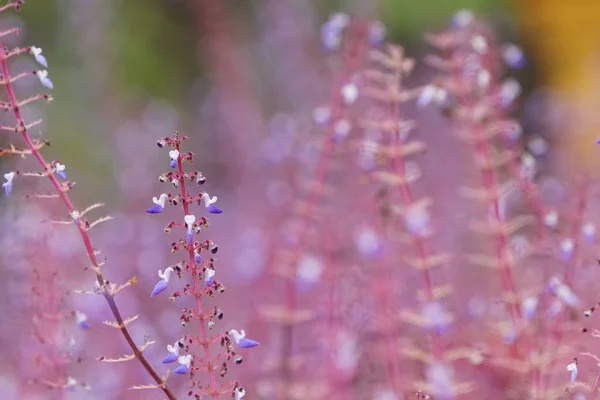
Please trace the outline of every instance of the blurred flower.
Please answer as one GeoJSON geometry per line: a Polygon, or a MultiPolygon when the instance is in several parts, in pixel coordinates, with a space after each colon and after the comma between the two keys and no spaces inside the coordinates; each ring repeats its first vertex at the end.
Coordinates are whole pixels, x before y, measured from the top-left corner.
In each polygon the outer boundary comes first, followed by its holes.
{"type": "Polygon", "coordinates": [[[57,162],[55,165],[56,172],[59,177],[65,180],[67,179],[67,177],[65,171],[66,166],[57,162]]]}
{"type": "Polygon", "coordinates": [[[13,185],[13,181],[16,175],[16,172],[11,172],[4,174],[4,179],[7,181],[2,183],[2,187],[6,188],[5,189],[6,196],[8,196],[11,194],[13,185]]]}
{"type": "Polygon", "coordinates": [[[89,323],[87,321],[88,318],[86,314],[82,312],[76,310],[75,315],[75,321],[78,327],[82,329],[89,329],[90,327],[89,323]]]}
{"type": "Polygon", "coordinates": [[[48,72],[45,70],[40,70],[35,72],[35,73],[42,84],[46,87],[50,89],[53,89],[53,85],[52,81],[48,78],[48,72]]]}
{"type": "Polygon", "coordinates": [[[151,297],[153,297],[159,294],[164,291],[167,287],[170,279],[171,273],[174,271],[172,267],[168,267],[164,272],[163,274],[162,270],[158,270],[158,276],[163,279],[161,279],[155,286],[151,293],[151,297]]]}
{"type": "Polygon", "coordinates": [[[41,65],[47,69],[48,65],[46,58],[42,54],[42,49],[34,46],[31,46],[30,50],[30,54],[32,54],[37,62],[41,65]]]}
{"type": "Polygon", "coordinates": [[[179,356],[177,361],[178,361],[180,365],[172,371],[176,374],[185,374],[189,371],[191,362],[193,358],[192,354],[188,354],[183,356],[179,356]]]}

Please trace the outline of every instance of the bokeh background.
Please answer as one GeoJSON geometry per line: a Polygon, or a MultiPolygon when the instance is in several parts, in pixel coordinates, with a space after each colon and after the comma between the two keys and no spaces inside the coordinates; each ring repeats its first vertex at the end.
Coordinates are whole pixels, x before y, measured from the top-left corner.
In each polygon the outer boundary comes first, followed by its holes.
{"type": "MultiPolygon", "coordinates": [[[[135,274],[141,282],[117,298],[126,315],[142,314],[132,329],[138,341],[150,334],[158,343],[147,352],[157,363],[180,330],[178,307],[164,298],[149,300],[148,295],[156,280],[156,272],[173,261],[162,226],[175,216],[150,218],[144,211],[163,189],[156,178],[168,168],[168,157],[156,149],[155,140],[178,130],[190,137],[189,149],[197,155],[197,167],[209,178],[205,190],[217,195],[225,214],[213,218],[209,236],[219,244],[219,276],[228,289],[217,301],[226,314],[224,329],[244,329],[263,344],[246,355],[243,365],[232,368],[228,377],[241,378],[251,398],[277,398],[269,381],[269,358],[281,343],[280,331],[265,329],[265,322],[257,317],[261,307],[282,298],[284,290],[280,282],[266,277],[273,268],[272,249],[279,234],[284,234],[286,207],[295,193],[289,186],[289,159],[311,160],[311,150],[296,145],[312,129],[311,117],[314,107],[328,101],[336,68],[320,44],[320,26],[331,12],[340,11],[384,22],[389,41],[403,45],[418,64],[409,87],[427,82],[435,73],[421,61],[432,50],[423,39],[423,33],[445,29],[456,10],[468,8],[491,23],[502,42],[513,42],[525,49],[527,66],[513,74],[524,89],[516,117],[523,123],[527,144],[543,150],[545,172],[561,177],[597,168],[598,153],[593,145],[599,124],[600,3],[592,0],[525,0],[503,1],[481,0],[249,0],[227,1],[195,0],[28,0],[19,14],[7,12],[0,16],[0,27],[21,26],[22,34],[7,44],[41,46],[49,62],[55,101],[50,105],[25,109],[27,119],[45,119],[34,133],[52,141],[46,155],[67,165],[69,178],[77,182],[73,197],[78,205],[105,202],[107,212],[116,218],[91,233],[97,246],[108,259],[105,269],[110,281],[125,281],[135,274]]],[[[55,394],[28,382],[41,374],[32,361],[46,350],[26,340],[31,331],[31,287],[40,286],[30,272],[35,266],[61,271],[54,288],[65,295],[64,310],[78,309],[89,315],[92,330],[72,333],[81,362],[68,366],[69,375],[91,385],[94,390],[69,393],[71,399],[161,399],[160,393],[127,391],[128,385],[150,382],[137,364],[98,364],[93,358],[99,355],[116,356],[127,351],[119,335],[100,323],[109,317],[103,298],[73,293],[93,286],[92,274],[82,270],[85,263],[77,232],[35,222],[63,213],[60,206],[47,207],[13,198],[1,200],[4,230],[1,261],[3,310],[0,391],[2,399],[51,399],[55,394]]],[[[441,117],[425,120],[429,133],[445,127],[441,117]]],[[[14,60],[15,70],[36,68],[32,60],[14,60]]],[[[15,160],[0,158],[2,171],[15,168],[15,160]]],[[[17,193],[37,190],[33,183],[14,187],[17,193]]],[[[16,87],[24,93],[37,90],[33,84],[25,83],[16,87]]],[[[340,175],[343,183],[351,186],[356,177],[340,175]]],[[[432,176],[440,177],[439,167],[429,162],[432,176]]],[[[173,386],[185,394],[184,378],[173,386]]],[[[309,325],[301,335],[319,335],[309,325]]],[[[435,155],[435,134],[427,135],[435,155]]],[[[369,275],[359,268],[355,280],[369,275]]],[[[347,311],[360,321],[360,311],[347,311]]],[[[5,136],[0,141],[3,146],[12,140],[5,136]]],[[[360,393],[355,399],[372,398],[360,393]]]]}

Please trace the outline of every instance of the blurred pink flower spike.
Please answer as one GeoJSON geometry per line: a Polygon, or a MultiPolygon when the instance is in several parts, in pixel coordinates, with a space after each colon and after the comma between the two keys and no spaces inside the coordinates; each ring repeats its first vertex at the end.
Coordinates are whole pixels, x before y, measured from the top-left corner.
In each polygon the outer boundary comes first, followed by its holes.
{"type": "Polygon", "coordinates": [[[186,215],[184,218],[187,230],[187,243],[190,244],[192,243],[194,233],[193,226],[197,218],[193,215],[186,215]]]}
{"type": "Polygon", "coordinates": [[[48,78],[48,72],[45,70],[41,70],[33,72],[37,75],[37,76],[41,84],[50,89],[53,89],[53,85],[52,81],[48,78]]]}
{"type": "Polygon", "coordinates": [[[16,175],[16,173],[12,171],[11,172],[4,174],[4,179],[7,181],[2,183],[2,187],[5,189],[5,193],[7,197],[11,194],[13,185],[13,181],[16,175]]]}
{"type": "Polygon", "coordinates": [[[217,201],[217,197],[216,196],[210,197],[208,193],[206,193],[206,192],[202,194],[202,198],[205,205],[206,209],[209,213],[216,214],[221,214],[223,211],[217,207],[213,205],[217,201]]]}
{"type": "Polygon", "coordinates": [[[245,389],[241,388],[243,387],[238,387],[234,392],[235,396],[235,400],[242,400],[245,395],[246,394],[245,389]]]}
{"type": "Polygon", "coordinates": [[[179,356],[180,348],[184,347],[183,346],[183,342],[182,344],[181,341],[177,341],[174,345],[167,345],[167,351],[170,353],[165,357],[163,358],[162,363],[165,364],[174,362],[178,360],[179,356]]]}
{"type": "Polygon", "coordinates": [[[170,164],[171,168],[176,168],[177,166],[178,159],[180,154],[178,150],[172,150],[169,152],[169,156],[171,159],[170,164]]]}
{"type": "Polygon", "coordinates": [[[147,213],[159,213],[163,211],[167,197],[167,194],[164,193],[159,196],[159,198],[153,197],[152,201],[155,205],[152,207],[146,210],[147,213]]]}
{"type": "Polygon", "coordinates": [[[168,267],[164,272],[163,274],[162,270],[158,270],[158,276],[162,279],[157,283],[152,291],[151,296],[152,297],[156,296],[162,292],[167,288],[173,268],[172,267],[168,267]]]}
{"type": "Polygon", "coordinates": [[[207,287],[211,286],[215,280],[212,279],[214,275],[215,277],[216,272],[214,269],[207,268],[205,274],[205,282],[207,287]]]}
{"type": "Polygon", "coordinates": [[[61,178],[61,179],[66,180],[67,178],[65,170],[66,169],[65,165],[61,164],[57,162],[55,165],[56,174],[61,178]]]}
{"type": "Polygon", "coordinates": [[[182,375],[188,373],[190,369],[190,365],[193,357],[191,354],[188,354],[184,356],[179,356],[177,361],[178,361],[180,365],[172,371],[176,374],[178,374],[182,375]]]}
{"type": "Polygon", "coordinates": [[[30,50],[30,54],[34,56],[35,60],[41,65],[46,68],[48,68],[48,64],[46,59],[44,55],[42,53],[42,49],[35,46],[31,46],[30,50]]]}
{"type": "Polygon", "coordinates": [[[82,329],[88,329],[91,327],[89,323],[87,321],[88,318],[86,314],[82,312],[76,310],[75,315],[75,321],[78,327],[82,329]]]}
{"type": "Polygon", "coordinates": [[[241,330],[241,333],[236,330],[232,329],[230,332],[236,342],[239,346],[241,348],[250,348],[255,347],[259,345],[259,343],[253,340],[245,338],[246,335],[244,330],[241,330]]]}

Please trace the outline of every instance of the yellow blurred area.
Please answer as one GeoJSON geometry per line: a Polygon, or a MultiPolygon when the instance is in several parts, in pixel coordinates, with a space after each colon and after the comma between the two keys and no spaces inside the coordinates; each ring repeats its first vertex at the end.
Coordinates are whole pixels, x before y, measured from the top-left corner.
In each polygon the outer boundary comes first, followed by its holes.
{"type": "Polygon", "coordinates": [[[514,5],[516,9],[520,26],[530,46],[530,55],[536,62],[539,68],[539,77],[542,83],[560,91],[561,95],[573,106],[575,111],[567,132],[561,132],[559,145],[566,151],[570,152],[570,159],[579,166],[591,167],[598,165],[598,149],[594,142],[600,135],[600,83],[598,71],[600,71],[600,0],[515,0],[514,5]]]}

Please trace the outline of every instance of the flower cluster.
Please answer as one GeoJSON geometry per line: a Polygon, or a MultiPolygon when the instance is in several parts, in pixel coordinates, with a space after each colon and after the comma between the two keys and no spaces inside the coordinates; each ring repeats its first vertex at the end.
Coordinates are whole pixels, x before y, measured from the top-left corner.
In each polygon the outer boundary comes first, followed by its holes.
{"type": "Polygon", "coordinates": [[[188,138],[175,133],[174,137],[166,137],[156,141],[159,148],[169,148],[169,167],[175,170],[159,175],[160,183],[170,182],[178,193],[162,193],[151,201],[155,204],[145,211],[150,214],[158,214],[163,212],[167,205],[181,207],[183,211],[179,220],[169,222],[165,229],[166,234],[178,228],[185,232],[185,238],[170,243],[172,254],[185,253],[185,258],[163,270],[158,270],[159,279],[151,292],[151,297],[157,296],[169,288],[173,277],[183,278],[184,274],[189,274],[191,283],[185,283],[183,288],[174,292],[170,298],[174,300],[183,295],[195,297],[196,309],[183,308],[180,318],[182,326],[186,326],[192,321],[198,321],[198,334],[189,334],[166,346],[168,354],[162,359],[162,364],[179,363],[172,372],[179,375],[189,374],[193,381],[196,371],[202,371],[208,373],[210,385],[203,385],[198,382],[191,394],[216,398],[225,393],[232,393],[236,399],[242,399],[246,392],[237,382],[218,388],[215,378],[215,359],[225,359],[220,368],[220,374],[223,378],[227,372],[227,361],[233,359],[237,365],[242,362],[242,357],[232,348],[231,336],[239,348],[249,348],[258,346],[259,342],[246,338],[245,331],[232,330],[210,337],[207,331],[212,330],[218,320],[223,319],[223,313],[217,306],[208,311],[203,309],[203,301],[206,296],[213,298],[216,293],[223,293],[225,288],[216,278],[216,255],[219,248],[212,240],[197,240],[203,229],[210,227],[206,216],[196,216],[192,211],[192,205],[203,206],[207,213],[216,215],[224,213],[222,209],[216,206],[217,197],[204,192],[192,194],[189,188],[189,182],[202,186],[206,183],[206,179],[199,170],[188,172],[184,170],[184,163],[193,163],[195,155],[190,152],[184,153],[181,149],[181,143],[188,138]],[[225,355],[212,359],[210,353],[211,345],[218,343],[225,348],[225,355]],[[191,351],[191,345],[201,346],[203,351],[194,355],[191,351]]]}

